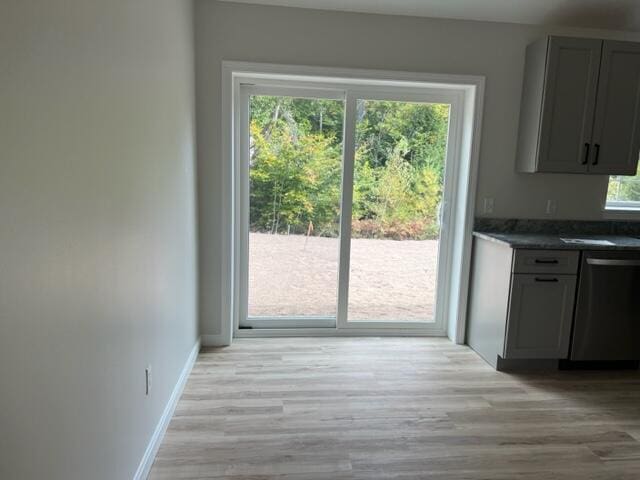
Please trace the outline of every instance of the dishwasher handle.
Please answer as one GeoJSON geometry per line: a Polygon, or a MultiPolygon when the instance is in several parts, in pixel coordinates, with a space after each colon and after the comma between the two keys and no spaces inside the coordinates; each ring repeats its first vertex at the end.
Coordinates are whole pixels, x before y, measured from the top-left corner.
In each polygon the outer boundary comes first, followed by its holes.
{"type": "Polygon", "coordinates": [[[614,259],[590,258],[586,259],[587,264],[597,266],[618,266],[625,267],[636,266],[640,266],[640,259],[636,260],[614,259]]]}

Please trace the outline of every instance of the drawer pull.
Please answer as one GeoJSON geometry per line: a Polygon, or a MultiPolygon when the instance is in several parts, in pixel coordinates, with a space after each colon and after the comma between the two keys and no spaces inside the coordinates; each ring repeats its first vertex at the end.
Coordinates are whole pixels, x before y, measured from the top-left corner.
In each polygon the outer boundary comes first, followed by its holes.
{"type": "Polygon", "coordinates": [[[536,259],[535,258],[534,263],[539,264],[557,264],[560,262],[556,259],[551,259],[547,260],[541,259],[536,259]]]}
{"type": "Polygon", "coordinates": [[[611,259],[587,258],[587,264],[591,265],[602,266],[640,266],[640,260],[611,259]]]}
{"type": "Polygon", "coordinates": [[[560,281],[556,278],[540,278],[536,277],[535,280],[537,282],[557,282],[560,281]]]}

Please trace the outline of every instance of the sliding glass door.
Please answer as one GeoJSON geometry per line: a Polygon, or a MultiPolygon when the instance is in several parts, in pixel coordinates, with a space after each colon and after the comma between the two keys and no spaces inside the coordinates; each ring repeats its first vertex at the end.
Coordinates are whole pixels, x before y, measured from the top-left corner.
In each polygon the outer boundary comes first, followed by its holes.
{"type": "Polygon", "coordinates": [[[242,241],[239,246],[242,256],[239,328],[291,328],[423,330],[438,322],[439,302],[448,273],[441,268],[448,251],[447,221],[448,171],[447,159],[451,106],[446,97],[405,89],[365,89],[288,85],[242,86],[239,98],[239,146],[241,150],[240,183],[242,241]]]}

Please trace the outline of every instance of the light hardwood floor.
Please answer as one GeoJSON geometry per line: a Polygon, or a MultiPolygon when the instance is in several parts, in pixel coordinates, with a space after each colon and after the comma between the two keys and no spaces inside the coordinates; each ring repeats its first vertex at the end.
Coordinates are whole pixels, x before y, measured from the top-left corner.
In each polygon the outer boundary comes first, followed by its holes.
{"type": "Polygon", "coordinates": [[[508,374],[495,372],[467,347],[456,346],[443,339],[397,338],[282,338],[278,339],[240,339],[225,349],[204,349],[200,355],[153,466],[150,479],[196,479],[217,478],[255,480],[437,479],[530,480],[640,480],[640,375],[635,372],[560,372],[548,374],[508,374]]]}

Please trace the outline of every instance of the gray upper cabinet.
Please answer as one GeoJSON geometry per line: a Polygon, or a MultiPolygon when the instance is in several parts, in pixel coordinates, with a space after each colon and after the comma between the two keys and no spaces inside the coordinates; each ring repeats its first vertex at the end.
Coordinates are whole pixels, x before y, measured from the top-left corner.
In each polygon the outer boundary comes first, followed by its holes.
{"type": "Polygon", "coordinates": [[[524,172],[616,174],[635,174],[640,143],[637,120],[640,112],[640,47],[637,43],[606,41],[596,39],[549,36],[527,47],[519,130],[517,160],[518,170],[524,172]]]}
{"type": "Polygon", "coordinates": [[[586,167],[585,156],[588,152],[586,145],[591,138],[602,41],[552,37],[548,43],[546,78],[544,84],[545,90],[542,103],[542,118],[538,159],[539,168],[547,172],[572,172],[583,173],[586,167]]]}
{"type": "Polygon", "coordinates": [[[603,48],[593,135],[593,150],[589,168],[592,173],[631,175],[635,175],[640,151],[640,44],[628,42],[605,41],[603,48]]]}

